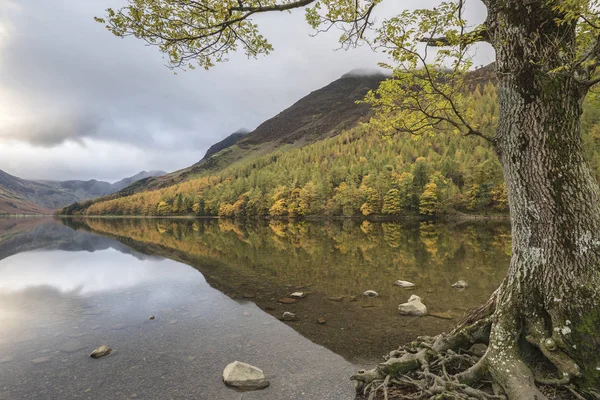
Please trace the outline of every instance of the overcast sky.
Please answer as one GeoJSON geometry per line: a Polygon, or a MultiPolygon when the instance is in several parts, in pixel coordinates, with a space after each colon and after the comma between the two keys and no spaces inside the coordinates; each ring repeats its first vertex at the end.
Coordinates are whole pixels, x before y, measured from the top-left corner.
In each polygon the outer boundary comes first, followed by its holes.
{"type": "MultiPolygon", "coordinates": [[[[17,176],[32,179],[97,179],[114,181],[143,170],[160,169],[171,171],[191,165],[201,159],[209,146],[241,128],[252,129],[310,92],[324,86],[354,68],[373,68],[384,59],[367,48],[336,52],[338,33],[334,32],[312,39],[302,11],[275,15],[264,15],[256,20],[275,48],[271,56],[248,60],[243,55],[232,55],[229,63],[221,64],[209,71],[197,70],[175,74],[169,70],[157,49],[144,46],[142,42],[133,38],[121,39],[113,36],[93,20],[93,16],[103,16],[105,8],[122,6],[125,0],[0,0],[0,169],[17,176]]],[[[435,0],[387,0],[379,10],[379,20],[402,7],[425,6],[435,0]]],[[[476,64],[485,64],[492,61],[489,51],[479,51],[476,64]]],[[[484,12],[476,3],[470,11],[479,16],[484,12]]]]}

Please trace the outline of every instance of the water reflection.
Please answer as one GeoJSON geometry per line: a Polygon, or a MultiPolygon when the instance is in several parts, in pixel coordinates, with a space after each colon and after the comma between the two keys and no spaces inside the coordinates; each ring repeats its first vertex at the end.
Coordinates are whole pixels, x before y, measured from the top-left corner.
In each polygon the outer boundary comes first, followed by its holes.
{"type": "Polygon", "coordinates": [[[219,380],[224,365],[236,359],[260,365],[271,379],[272,386],[263,392],[243,394],[245,399],[352,398],[353,390],[346,377],[356,368],[337,355],[311,342],[249,302],[237,302],[210,286],[198,271],[184,264],[135,250],[125,243],[140,246],[126,237],[115,240],[45,220],[0,221],[0,290],[0,399],[118,399],[141,398],[147,399],[186,398],[239,399],[241,394],[225,387],[219,380]],[[93,360],[86,356],[100,344],[108,344],[116,350],[106,359],[93,360]],[[147,319],[150,314],[156,315],[155,321],[147,319]]]}
{"type": "Polygon", "coordinates": [[[200,270],[210,285],[220,290],[231,298],[250,299],[266,312],[278,317],[285,311],[291,311],[299,315],[299,321],[287,323],[307,338],[332,350],[353,362],[368,362],[418,335],[437,333],[451,328],[467,309],[478,305],[485,301],[501,281],[508,265],[510,249],[510,230],[508,224],[499,222],[454,224],[414,223],[383,223],[344,221],[322,223],[273,221],[244,223],[225,220],[122,219],[65,220],[70,227],[113,237],[142,253],[157,255],[184,262],[200,270]],[[422,297],[433,316],[421,318],[398,316],[397,305],[405,301],[413,292],[422,297]],[[277,301],[297,290],[309,292],[308,297],[293,304],[282,304],[277,301]],[[396,279],[413,281],[419,286],[412,292],[393,286],[396,279]],[[458,291],[450,286],[460,278],[470,284],[468,290],[458,291]],[[374,299],[363,298],[362,293],[367,289],[375,290],[381,295],[374,299]],[[318,317],[324,317],[328,322],[324,325],[316,324],[318,317]]]}

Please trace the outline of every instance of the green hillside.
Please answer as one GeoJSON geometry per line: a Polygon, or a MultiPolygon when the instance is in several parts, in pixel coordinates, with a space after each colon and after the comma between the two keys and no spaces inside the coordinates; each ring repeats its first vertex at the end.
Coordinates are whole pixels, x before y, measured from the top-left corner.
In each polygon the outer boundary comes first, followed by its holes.
{"type": "MultiPolygon", "coordinates": [[[[429,137],[383,136],[369,125],[355,119],[354,126],[339,135],[316,141],[302,146],[284,145],[263,154],[249,154],[239,157],[244,151],[239,142],[207,160],[219,165],[211,169],[200,170],[188,180],[164,188],[142,192],[122,197],[76,204],[63,209],[62,214],[111,215],[183,215],[240,217],[365,216],[386,216],[417,215],[438,216],[457,211],[482,214],[507,212],[507,198],[500,165],[489,144],[481,138],[459,138],[448,133],[429,137]],[[228,164],[224,160],[228,153],[239,155],[228,164]]],[[[495,125],[497,109],[496,88],[489,83],[478,87],[472,93],[477,109],[472,111],[477,125],[486,126],[490,135],[495,125]]],[[[583,119],[585,144],[596,175],[600,177],[600,111],[588,104],[583,119]]]]}

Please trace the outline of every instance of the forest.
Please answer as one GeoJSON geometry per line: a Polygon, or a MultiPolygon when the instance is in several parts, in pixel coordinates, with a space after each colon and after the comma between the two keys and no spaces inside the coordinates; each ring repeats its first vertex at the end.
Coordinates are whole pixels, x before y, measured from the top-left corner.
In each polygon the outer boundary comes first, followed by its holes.
{"type": "MultiPolygon", "coordinates": [[[[458,212],[474,214],[508,214],[508,202],[501,166],[489,142],[476,137],[459,140],[451,133],[443,133],[432,136],[383,135],[369,124],[361,124],[332,138],[318,141],[300,148],[282,148],[259,158],[241,160],[217,172],[205,172],[185,182],[162,189],[141,193],[106,201],[91,201],[73,204],[59,212],[66,215],[213,216],[247,218],[259,217],[356,216],[377,216],[394,217],[412,215],[438,217],[458,212]]],[[[475,87],[472,96],[474,122],[487,132],[494,132],[497,119],[497,89],[492,83],[475,87]]],[[[600,178],[600,111],[588,101],[582,119],[584,144],[596,178],[600,178]]]]}

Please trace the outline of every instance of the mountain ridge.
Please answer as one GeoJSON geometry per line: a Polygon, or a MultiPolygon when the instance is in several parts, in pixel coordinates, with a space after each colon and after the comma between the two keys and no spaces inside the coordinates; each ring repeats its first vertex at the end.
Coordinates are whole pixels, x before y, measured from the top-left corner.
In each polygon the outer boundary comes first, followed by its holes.
{"type": "Polygon", "coordinates": [[[143,171],[133,176],[125,178],[112,184],[94,179],[85,181],[81,180],[54,181],[46,180],[29,180],[17,177],[0,170],[0,214],[51,214],[53,210],[61,208],[73,203],[101,196],[119,191],[137,181],[148,177],[167,174],[163,171],[143,171]]]}
{"type": "Polygon", "coordinates": [[[331,83],[312,91],[276,115],[266,120],[251,132],[228,142],[232,134],[214,145],[227,144],[223,146],[217,146],[218,150],[190,166],[159,177],[152,177],[138,182],[118,192],[96,199],[100,201],[118,198],[141,192],[163,188],[188,180],[209,171],[218,171],[243,159],[256,158],[282,147],[300,147],[313,142],[340,134],[345,129],[352,127],[360,121],[366,121],[372,111],[368,104],[357,104],[357,101],[362,100],[368,91],[376,89],[387,76],[383,72],[355,74],[350,71],[331,83]]]}

